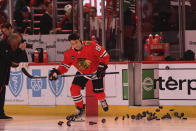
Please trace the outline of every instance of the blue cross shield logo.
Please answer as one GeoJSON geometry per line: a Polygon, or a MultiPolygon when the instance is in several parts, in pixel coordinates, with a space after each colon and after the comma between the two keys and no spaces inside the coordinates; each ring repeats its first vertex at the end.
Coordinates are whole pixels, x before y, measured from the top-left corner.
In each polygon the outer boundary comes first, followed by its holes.
{"type": "Polygon", "coordinates": [[[22,89],[23,83],[23,75],[21,71],[16,71],[18,72],[12,72],[10,73],[9,88],[12,94],[16,97],[19,95],[22,89]]]}
{"type": "Polygon", "coordinates": [[[51,81],[50,80],[48,81],[51,91],[52,89],[52,93],[57,97],[61,94],[64,87],[64,78],[60,77],[59,76],[58,80],[54,81],[55,80],[51,81]]]}
{"type": "MultiPolygon", "coordinates": [[[[47,85],[46,87],[46,78],[38,79],[33,79],[27,78],[27,89],[32,89],[32,97],[41,97],[41,91],[42,89],[46,89],[47,85]]],[[[41,76],[41,70],[39,69],[33,69],[32,71],[32,75],[35,76],[41,76]]]]}

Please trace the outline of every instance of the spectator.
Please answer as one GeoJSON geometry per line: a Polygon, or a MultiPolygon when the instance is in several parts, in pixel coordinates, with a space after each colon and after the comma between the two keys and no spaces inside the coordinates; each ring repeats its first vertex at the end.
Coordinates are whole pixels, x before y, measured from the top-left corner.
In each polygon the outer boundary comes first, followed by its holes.
{"type": "Polygon", "coordinates": [[[30,0],[17,0],[15,6],[15,10],[19,10],[18,11],[22,9],[23,7],[31,5],[30,4],[30,0]]]}
{"type": "Polygon", "coordinates": [[[0,25],[6,22],[7,20],[7,16],[5,12],[6,11],[4,11],[7,6],[7,2],[8,4],[7,0],[0,0],[0,25]]]}
{"type": "Polygon", "coordinates": [[[85,31],[84,36],[84,40],[89,40],[90,38],[90,24],[89,11],[91,6],[90,3],[86,3],[83,7],[83,14],[84,22],[82,23],[84,23],[83,27],[84,25],[83,29],[84,27],[84,33],[85,31]]]}
{"type": "Polygon", "coordinates": [[[101,25],[101,21],[97,16],[97,9],[95,7],[91,7],[89,11],[90,21],[90,36],[91,40],[93,36],[96,38],[100,38],[100,33],[101,25]]]}
{"type": "Polygon", "coordinates": [[[43,34],[49,34],[52,30],[53,26],[52,13],[52,3],[50,2],[46,2],[45,7],[46,5],[46,10],[42,17],[41,16],[40,25],[40,33],[43,34]]]}
{"type": "Polygon", "coordinates": [[[14,17],[15,21],[16,31],[20,33],[31,34],[32,34],[31,25],[31,12],[30,7],[26,6],[25,6],[19,11],[16,10],[14,13],[14,17]]]}
{"type": "Polygon", "coordinates": [[[68,5],[65,5],[64,10],[65,10],[65,14],[62,20],[61,20],[57,26],[59,28],[67,30],[72,30],[73,28],[73,18],[72,7],[69,3],[68,5]]]}

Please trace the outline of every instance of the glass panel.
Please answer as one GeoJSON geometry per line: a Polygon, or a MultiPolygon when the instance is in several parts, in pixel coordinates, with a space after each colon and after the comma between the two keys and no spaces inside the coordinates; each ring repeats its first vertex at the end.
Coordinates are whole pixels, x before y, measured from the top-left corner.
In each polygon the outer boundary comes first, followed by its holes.
{"type": "Polygon", "coordinates": [[[59,33],[68,33],[72,32],[73,28],[73,5],[72,1],[68,0],[56,0],[56,19],[57,27],[59,31],[56,32],[59,33]]]}
{"type": "MultiPolygon", "coordinates": [[[[90,8],[92,8],[90,2],[90,0],[88,1],[83,1],[83,15],[84,21],[83,22],[84,26],[83,24],[84,28],[84,40],[90,40],[91,36],[90,31],[91,33],[90,26],[90,21],[91,23],[90,18],[90,14],[92,13],[90,13],[92,9],[90,8]]],[[[94,17],[97,21],[98,17],[97,19],[96,9],[95,11],[93,10],[95,13],[94,12],[94,17]]],[[[93,25],[92,26],[96,27],[99,25],[93,25]]]]}
{"type": "MultiPolygon", "coordinates": [[[[1,9],[0,14],[0,25],[4,23],[8,20],[9,20],[8,16],[9,18],[8,5],[8,1],[7,0],[3,0],[1,1],[0,2],[0,11],[1,9]]],[[[2,35],[1,31],[0,33],[0,37],[2,35]]]]}
{"type": "Polygon", "coordinates": [[[11,0],[12,4],[11,4],[13,8],[11,9],[14,9],[9,11],[13,11],[12,14],[12,23],[14,30],[14,31],[18,32],[22,34],[39,34],[40,30],[40,18],[44,12],[42,8],[43,6],[44,8],[44,4],[43,2],[39,2],[35,1],[30,3],[23,0],[15,0],[17,1],[11,0]]]}
{"type": "Polygon", "coordinates": [[[186,23],[186,30],[196,30],[196,23],[195,25],[196,19],[196,1],[194,0],[185,0],[185,9],[186,23]]]}
{"type": "MultiPolygon", "coordinates": [[[[28,35],[35,34],[65,34],[73,32],[73,9],[76,10],[74,17],[77,13],[77,8],[75,8],[75,5],[77,6],[77,4],[75,4],[73,8],[73,2],[69,0],[59,0],[51,1],[51,4],[46,4],[48,3],[43,1],[45,0],[34,0],[30,2],[31,1],[19,0],[11,0],[8,2],[12,2],[13,16],[12,15],[14,31],[24,34],[30,34],[28,35]],[[47,17],[43,14],[48,14],[47,17]],[[43,15],[45,16],[44,18],[43,15]]],[[[79,17],[75,17],[77,21],[77,19],[79,17]]],[[[11,11],[10,8],[9,11],[11,11]]]]}
{"type": "Polygon", "coordinates": [[[183,58],[189,60],[193,60],[195,59],[196,45],[195,47],[196,43],[195,35],[196,33],[196,1],[194,0],[185,0],[185,20],[183,21],[186,21],[185,32],[185,50],[184,57],[186,58],[183,58]]]}
{"type": "Polygon", "coordinates": [[[123,28],[124,34],[124,53],[123,57],[126,59],[128,59],[132,61],[136,60],[137,47],[137,43],[136,28],[136,5],[135,0],[124,0],[123,5],[124,26],[124,30],[123,28]]]}
{"type": "Polygon", "coordinates": [[[84,7],[83,6],[84,14],[83,12],[84,18],[84,40],[93,40],[97,41],[100,45],[105,46],[105,47],[107,51],[110,55],[110,60],[113,61],[117,61],[121,60],[122,56],[121,43],[120,38],[120,1],[116,0],[106,0],[104,4],[105,4],[105,39],[105,45],[103,45],[102,30],[104,24],[102,10],[102,0],[85,0],[83,1],[84,7]]]}
{"type": "Polygon", "coordinates": [[[120,39],[121,34],[120,29],[120,1],[114,0],[106,0],[105,13],[105,20],[106,38],[106,48],[108,52],[110,55],[110,60],[113,61],[117,61],[121,60],[122,56],[121,43],[120,39]]]}
{"type": "Polygon", "coordinates": [[[73,12],[72,10],[73,16],[73,32],[77,32],[79,29],[78,30],[79,24],[79,5],[78,0],[73,0],[72,7],[73,5],[73,12]]]}
{"type": "Polygon", "coordinates": [[[166,57],[169,60],[175,59],[179,57],[178,54],[178,48],[179,40],[178,36],[179,34],[178,5],[178,0],[142,0],[142,32],[143,36],[144,52],[144,60],[165,60],[166,57]],[[151,38],[149,35],[152,34],[151,38]],[[157,37],[154,36],[157,34],[157,37]],[[165,44],[165,43],[169,43],[170,44],[165,44]]]}
{"type": "MultiPolygon", "coordinates": [[[[48,55],[48,61],[51,62],[58,61],[62,61],[64,56],[64,52],[71,47],[69,41],[67,41],[68,37],[69,34],[51,34],[50,30],[48,35],[40,35],[40,17],[44,14],[43,9],[45,9],[45,5],[40,1],[42,0],[36,1],[39,3],[26,3],[22,0],[7,0],[6,5],[7,6],[3,7],[3,1],[0,2],[0,7],[5,8],[2,16],[6,16],[6,21],[10,22],[9,21],[9,18],[13,18],[12,24],[14,31],[15,32],[19,32],[23,35],[23,39],[26,40],[27,46],[25,50],[26,50],[28,57],[29,62],[33,61],[34,57],[35,50],[39,50],[39,58],[40,62],[43,62],[43,54],[45,50],[47,51],[48,55]],[[29,9],[28,8],[24,8],[24,5],[29,6],[31,7],[31,11],[30,15],[27,15],[29,19],[26,21],[23,20],[25,19],[21,19],[27,14],[23,14],[23,12],[29,13],[29,9]],[[26,26],[25,21],[28,24],[29,21],[29,26],[26,26]],[[32,35],[24,35],[26,34],[34,34],[32,35]],[[9,8],[6,7],[9,5],[9,8]],[[13,13],[13,17],[11,17],[12,15],[13,13]],[[13,3],[8,3],[11,2],[13,3]]],[[[76,10],[74,17],[78,16],[78,10],[77,6],[78,6],[77,0],[75,0],[73,9],[76,10]]],[[[55,2],[63,3],[64,4],[69,4],[64,0],[56,0],[55,2]]],[[[78,25],[76,24],[78,23],[77,19],[75,19],[74,24],[74,28],[77,30],[78,25]]],[[[61,33],[71,33],[72,31],[73,30],[65,32],[60,32],[61,33]]],[[[1,25],[4,21],[3,17],[0,21],[2,22],[1,25]]],[[[5,38],[4,34],[1,38],[5,38]]],[[[58,22],[54,20],[55,23],[59,23],[58,22]]],[[[53,22],[53,18],[52,20],[49,22],[53,22]]],[[[61,7],[56,7],[59,8],[63,8],[61,7]]],[[[54,4],[55,3],[53,3],[52,8],[54,4]]],[[[69,3],[70,5],[73,3],[69,3]]],[[[58,33],[58,32],[54,32],[54,33],[58,33]]],[[[52,23],[51,26],[52,28],[52,23]]]]}
{"type": "Polygon", "coordinates": [[[102,42],[102,36],[101,38],[102,32],[102,17],[100,13],[101,13],[101,0],[84,0],[83,3],[83,9],[84,25],[84,40],[94,40],[98,42],[100,45],[102,42]]]}
{"type": "Polygon", "coordinates": [[[110,60],[113,61],[117,61],[121,60],[122,56],[121,45],[120,37],[121,39],[120,26],[120,1],[116,0],[106,0],[105,13],[105,31],[106,31],[105,36],[106,42],[105,47],[108,52],[110,55],[110,60]]]}

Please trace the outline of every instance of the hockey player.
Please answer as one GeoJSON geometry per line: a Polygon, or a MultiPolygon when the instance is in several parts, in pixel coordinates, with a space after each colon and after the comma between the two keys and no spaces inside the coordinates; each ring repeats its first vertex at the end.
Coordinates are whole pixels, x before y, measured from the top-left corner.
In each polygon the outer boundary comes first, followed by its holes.
{"type": "Polygon", "coordinates": [[[57,80],[59,75],[67,72],[71,65],[74,65],[78,70],[76,74],[83,74],[96,73],[96,75],[75,77],[73,81],[70,89],[72,98],[75,103],[76,109],[77,109],[77,113],[67,117],[67,119],[73,118],[77,118],[81,117],[84,113],[85,108],[83,102],[81,93],[80,92],[82,88],[83,90],[88,80],[92,80],[93,86],[93,91],[95,96],[100,102],[104,111],[108,111],[108,105],[105,99],[105,96],[103,84],[103,78],[105,75],[105,70],[107,69],[109,61],[109,55],[104,48],[97,44],[93,41],[81,41],[78,35],[74,33],[74,34],[69,35],[68,40],[69,40],[71,44],[71,48],[67,51],[64,54],[64,60],[58,68],[59,69],[54,69],[50,71],[49,75],[49,79],[52,80],[57,80]]]}

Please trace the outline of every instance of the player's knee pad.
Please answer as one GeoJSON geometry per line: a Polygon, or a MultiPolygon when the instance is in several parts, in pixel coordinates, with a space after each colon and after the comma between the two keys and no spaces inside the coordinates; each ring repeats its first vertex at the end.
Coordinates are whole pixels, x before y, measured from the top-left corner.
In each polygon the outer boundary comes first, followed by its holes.
{"type": "Polygon", "coordinates": [[[71,95],[74,96],[80,95],[81,87],[77,85],[73,84],[72,85],[70,89],[71,95]]]}
{"type": "Polygon", "coordinates": [[[98,93],[94,93],[95,97],[99,100],[101,101],[105,99],[105,93],[104,92],[100,92],[98,93]]]}

